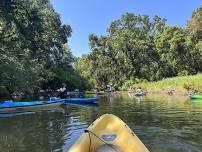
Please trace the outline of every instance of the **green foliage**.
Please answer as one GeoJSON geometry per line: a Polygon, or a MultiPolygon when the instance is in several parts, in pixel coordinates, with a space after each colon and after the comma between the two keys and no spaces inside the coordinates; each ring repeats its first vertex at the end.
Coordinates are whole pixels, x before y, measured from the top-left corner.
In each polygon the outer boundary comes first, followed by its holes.
{"type": "Polygon", "coordinates": [[[123,90],[128,90],[132,87],[137,85],[138,84],[146,83],[148,81],[146,80],[135,78],[131,78],[133,79],[128,80],[123,84],[122,89],[123,90]]]}
{"type": "MultiPolygon", "coordinates": [[[[156,16],[152,19],[146,15],[136,15],[132,13],[126,13],[119,19],[112,22],[107,30],[107,34],[103,36],[98,36],[94,34],[89,34],[89,41],[91,53],[76,60],[68,46],[68,39],[71,35],[72,30],[69,25],[62,25],[59,14],[55,12],[48,0],[1,0],[0,5],[0,68],[1,72],[0,79],[0,94],[10,94],[14,92],[32,92],[49,87],[53,89],[60,87],[62,83],[66,83],[69,88],[89,89],[95,86],[105,88],[109,85],[126,88],[132,85],[137,84],[147,87],[147,81],[158,81],[169,77],[193,75],[202,72],[202,16],[202,7],[198,8],[193,14],[186,28],[181,28],[174,26],[166,26],[166,20],[156,16]]],[[[195,84],[183,83],[184,88],[191,86],[196,86],[195,84]]],[[[174,82],[177,86],[179,82],[174,82]]]]}
{"type": "Polygon", "coordinates": [[[48,87],[53,89],[61,87],[61,84],[65,83],[66,84],[67,84],[68,89],[74,89],[76,88],[81,90],[85,90],[90,88],[89,84],[87,80],[87,79],[80,75],[77,71],[70,67],[65,70],[64,71],[64,67],[53,67],[52,70],[55,73],[51,79],[45,84],[43,85],[44,89],[48,87]]]}
{"type": "Polygon", "coordinates": [[[133,78],[136,78],[140,80],[155,81],[161,80],[169,77],[184,76],[196,74],[202,72],[202,47],[201,38],[202,32],[201,18],[202,10],[200,6],[193,14],[188,24],[187,28],[180,28],[176,26],[166,26],[166,20],[156,16],[152,20],[146,15],[141,16],[130,13],[125,14],[119,19],[112,22],[107,30],[108,34],[104,36],[97,36],[94,34],[89,34],[89,42],[91,49],[90,54],[78,60],[78,69],[89,79],[93,79],[96,85],[100,87],[105,88],[110,85],[126,88],[138,82],[134,81],[133,78]]]}
{"type": "Polygon", "coordinates": [[[202,38],[202,6],[200,7],[194,11],[190,20],[189,20],[187,29],[189,34],[193,36],[196,41],[199,40],[201,40],[202,38]]]}
{"type": "Polygon", "coordinates": [[[156,16],[151,22],[148,16],[137,16],[131,13],[126,13],[122,18],[111,23],[110,27],[108,29],[108,35],[99,37],[93,34],[89,36],[90,45],[92,51],[89,56],[91,66],[93,70],[89,71],[91,75],[96,81],[97,85],[101,87],[105,87],[109,84],[120,86],[127,80],[132,77],[136,77],[142,79],[153,80],[157,79],[156,75],[155,75],[158,64],[159,57],[156,51],[155,53],[154,37],[158,36],[162,31],[165,24],[165,20],[156,16]],[[153,77],[150,76],[153,75],[153,77]]]}
{"type": "Polygon", "coordinates": [[[79,75],[83,77],[87,82],[86,84],[88,89],[93,88],[94,85],[95,87],[96,83],[95,79],[91,77],[91,73],[93,69],[92,67],[91,60],[89,60],[87,56],[83,55],[82,57],[78,58],[75,64],[75,68],[76,70],[79,74],[79,75]]]}
{"type": "Polygon", "coordinates": [[[71,36],[71,27],[68,25],[62,25],[59,14],[55,12],[48,0],[2,0],[0,4],[0,64],[1,76],[0,87],[6,89],[10,94],[16,91],[23,92],[33,92],[52,85],[56,87],[62,84],[63,81],[67,82],[67,86],[76,87],[84,84],[78,83],[79,76],[72,67],[72,64],[75,60],[68,46],[68,42],[67,38],[71,36]],[[52,84],[54,79],[59,84],[52,84]]]}
{"type": "Polygon", "coordinates": [[[163,66],[163,68],[160,72],[163,78],[175,76],[180,75],[186,75],[195,74],[199,71],[197,70],[195,62],[200,60],[196,60],[196,51],[190,50],[193,46],[187,41],[189,41],[189,37],[187,37],[185,32],[184,29],[179,28],[174,26],[175,27],[170,26],[172,27],[165,27],[161,35],[155,39],[156,49],[160,57],[160,61],[163,66]]]}
{"type": "Polygon", "coordinates": [[[202,92],[202,83],[201,85],[202,78],[202,74],[196,74],[198,75],[190,76],[181,76],[170,78],[164,79],[160,81],[154,82],[146,82],[138,84],[133,85],[137,87],[142,87],[142,88],[150,90],[150,89],[155,90],[167,90],[168,88],[183,89],[190,90],[194,90],[200,92],[202,92]]]}
{"type": "Polygon", "coordinates": [[[141,79],[154,80],[158,79],[157,72],[159,57],[158,53],[155,51],[154,38],[159,35],[162,31],[165,24],[165,20],[155,16],[152,22],[148,16],[137,16],[131,13],[126,13],[122,18],[111,23],[110,27],[108,29],[109,34],[106,36],[101,36],[99,37],[93,34],[89,36],[90,45],[92,51],[88,57],[90,59],[91,69],[89,72],[91,76],[95,79],[98,86],[105,88],[109,84],[115,85],[119,87],[123,85],[123,83],[133,77],[141,79]]]}

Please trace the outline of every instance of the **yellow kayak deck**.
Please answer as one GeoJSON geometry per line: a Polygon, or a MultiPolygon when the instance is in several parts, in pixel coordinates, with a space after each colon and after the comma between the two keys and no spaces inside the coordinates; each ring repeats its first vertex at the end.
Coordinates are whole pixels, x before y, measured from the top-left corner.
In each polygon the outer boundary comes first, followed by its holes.
{"type": "Polygon", "coordinates": [[[94,152],[101,146],[105,144],[111,144],[120,147],[120,149],[124,152],[149,152],[147,148],[145,146],[140,140],[126,124],[119,118],[111,114],[106,114],[100,117],[89,126],[86,132],[84,132],[81,136],[76,142],[70,149],[68,152],[94,152]]]}

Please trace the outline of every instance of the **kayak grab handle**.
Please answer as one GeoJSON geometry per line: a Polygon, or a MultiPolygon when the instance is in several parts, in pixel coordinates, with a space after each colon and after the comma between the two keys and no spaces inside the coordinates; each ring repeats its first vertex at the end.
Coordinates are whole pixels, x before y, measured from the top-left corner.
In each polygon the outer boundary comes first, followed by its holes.
{"type": "Polygon", "coordinates": [[[117,136],[116,134],[113,134],[109,135],[102,135],[102,139],[108,142],[111,142],[115,140],[117,136]]]}

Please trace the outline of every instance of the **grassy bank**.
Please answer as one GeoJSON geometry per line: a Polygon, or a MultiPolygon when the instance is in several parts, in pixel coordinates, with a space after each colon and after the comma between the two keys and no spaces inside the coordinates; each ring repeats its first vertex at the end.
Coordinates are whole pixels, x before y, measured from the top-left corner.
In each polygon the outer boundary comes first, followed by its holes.
{"type": "Polygon", "coordinates": [[[170,88],[183,92],[187,92],[187,90],[194,90],[194,91],[202,93],[202,74],[196,74],[198,75],[190,76],[183,76],[171,78],[168,78],[160,81],[154,82],[144,82],[136,84],[130,84],[132,85],[127,88],[134,87],[140,87],[149,91],[166,91],[170,88]]]}

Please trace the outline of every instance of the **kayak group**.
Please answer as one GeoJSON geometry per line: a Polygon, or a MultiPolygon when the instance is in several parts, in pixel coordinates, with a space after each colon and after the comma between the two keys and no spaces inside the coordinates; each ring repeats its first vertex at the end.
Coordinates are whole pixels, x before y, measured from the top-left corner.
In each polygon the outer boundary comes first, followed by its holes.
{"type": "MultiPolygon", "coordinates": [[[[114,115],[110,114],[104,114],[92,123],[88,128],[84,130],[83,134],[80,137],[70,148],[67,152],[149,152],[149,151],[139,138],[136,135],[121,119],[114,115]]],[[[58,106],[62,104],[73,103],[98,103],[99,99],[98,97],[88,98],[67,98],[67,89],[64,85],[64,87],[60,89],[57,97],[53,97],[48,100],[50,101],[41,101],[21,102],[5,101],[0,103],[0,113],[15,113],[27,111],[32,111],[32,110],[58,106]]],[[[193,100],[202,100],[202,96],[198,95],[193,95],[189,97],[193,100]]],[[[136,89],[135,96],[143,96],[144,92],[140,89],[136,89]]]]}
{"type": "MultiPolygon", "coordinates": [[[[149,152],[142,142],[140,140],[132,131],[122,120],[115,116],[111,114],[105,114],[99,118],[87,128],[81,136],[76,142],[67,152],[149,152]]],[[[20,102],[6,101],[0,103],[0,114],[12,113],[16,113],[28,111],[55,106],[58,106],[65,103],[96,103],[99,101],[99,97],[89,98],[63,98],[53,97],[46,101],[42,101],[20,102]]]]}
{"type": "Polygon", "coordinates": [[[15,102],[11,100],[2,102],[0,102],[0,112],[1,114],[12,113],[16,113],[28,111],[34,111],[38,109],[42,109],[59,106],[59,105],[63,104],[72,103],[92,103],[97,104],[99,100],[99,98],[98,97],[88,98],[63,98],[53,97],[48,100],[50,101],[35,101],[19,102],[15,102]]]}

